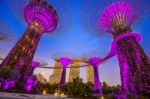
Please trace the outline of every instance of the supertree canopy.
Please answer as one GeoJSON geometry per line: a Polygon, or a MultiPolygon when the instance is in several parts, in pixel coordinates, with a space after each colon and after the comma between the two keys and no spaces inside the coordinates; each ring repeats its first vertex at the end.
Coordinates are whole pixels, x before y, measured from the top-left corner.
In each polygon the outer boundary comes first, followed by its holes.
{"type": "MultiPolygon", "coordinates": [[[[144,52],[142,48],[139,43],[141,39],[140,33],[132,32],[132,28],[133,24],[139,21],[140,17],[149,12],[145,11],[148,9],[149,10],[150,8],[149,3],[150,5],[150,1],[146,0],[100,0],[102,1],[94,0],[98,3],[94,4],[99,6],[94,7],[97,13],[98,11],[99,15],[94,16],[95,14],[96,13],[90,15],[92,16],[93,15],[95,18],[90,20],[95,20],[96,27],[93,26],[92,28],[95,28],[100,32],[104,31],[112,34],[114,38],[112,45],[116,47],[114,47],[117,53],[120,67],[121,80],[122,86],[122,90],[123,94],[127,94],[129,93],[133,95],[136,99],[139,95],[149,95],[150,85],[150,61],[148,57],[144,52]]],[[[91,0],[87,0],[89,1],[88,4],[91,0]]],[[[88,16],[89,20],[91,19],[88,16]]],[[[90,9],[90,8],[91,7],[87,8],[90,9]]],[[[93,12],[88,12],[91,13],[93,12]]]]}
{"type": "Polygon", "coordinates": [[[65,84],[66,76],[66,70],[67,66],[71,63],[71,59],[66,57],[63,57],[59,59],[60,62],[63,68],[60,80],[60,83],[58,84],[63,85],[65,84]]]}
{"type": "MultiPolygon", "coordinates": [[[[56,27],[54,31],[49,31],[52,33],[46,35],[60,35],[68,31],[69,29],[69,28],[71,21],[72,17],[70,15],[70,11],[68,7],[69,6],[67,0],[56,0],[58,1],[54,0],[32,0],[34,2],[41,2],[39,3],[45,2],[46,5],[46,1],[49,5],[50,3],[49,8],[51,4],[51,6],[55,9],[56,12],[57,10],[57,14],[59,17],[59,21],[57,21],[57,29],[56,27]]],[[[9,0],[7,1],[11,9],[11,10],[16,18],[20,20],[22,23],[26,23],[26,21],[24,17],[24,12],[22,10],[26,8],[25,4],[26,6],[31,0],[15,0],[11,1],[9,0]]],[[[44,8],[41,9],[41,7],[36,7],[38,8],[31,8],[34,9],[39,9],[44,11],[44,8]]],[[[32,14],[33,16],[30,16],[31,17],[38,17],[35,14],[33,15],[33,13],[32,14]]],[[[47,23],[51,22],[52,21],[47,21],[47,23]]],[[[36,14],[39,12],[36,12],[37,10],[34,13],[36,13],[36,14]]],[[[46,18],[45,22],[47,20],[46,18]]],[[[44,16],[46,15],[45,13],[44,16]]],[[[30,20],[32,20],[31,18],[30,20]]]]}
{"type": "Polygon", "coordinates": [[[98,96],[97,95],[103,96],[102,95],[102,88],[101,83],[99,79],[98,66],[101,60],[101,59],[97,57],[92,57],[94,58],[91,58],[88,60],[89,64],[93,66],[94,72],[94,95],[98,96]]]}
{"type": "Polygon", "coordinates": [[[23,10],[24,14],[24,17],[28,24],[28,28],[27,29],[23,35],[18,41],[16,44],[4,60],[1,65],[4,66],[11,66],[12,68],[16,65],[20,67],[19,72],[20,70],[21,76],[22,81],[25,74],[26,70],[27,70],[31,63],[35,52],[41,37],[44,32],[49,32],[54,31],[57,26],[58,20],[58,16],[55,9],[49,4],[46,2],[42,0],[30,0],[25,6],[23,10]]]}
{"type": "Polygon", "coordinates": [[[125,27],[129,27],[134,24],[134,25],[138,22],[142,21],[144,17],[145,16],[150,12],[149,5],[150,7],[150,3],[149,0],[91,0],[83,0],[83,7],[81,11],[81,15],[82,21],[86,30],[89,32],[91,32],[93,34],[99,35],[101,36],[107,33],[112,33],[117,29],[116,25],[121,25],[121,28],[123,28],[123,24],[125,27]]]}
{"type": "Polygon", "coordinates": [[[125,2],[121,1],[119,3],[119,1],[117,2],[112,4],[107,7],[104,11],[101,16],[100,23],[101,30],[102,29],[106,30],[104,31],[109,31],[115,33],[113,32],[118,32],[119,29],[125,29],[125,28],[130,26],[136,18],[137,14],[136,7],[134,7],[129,4],[125,2]]]}
{"type": "Polygon", "coordinates": [[[50,5],[46,2],[45,2],[42,0],[32,0],[24,9],[24,15],[25,19],[30,27],[31,25],[36,24],[33,26],[36,26],[39,30],[39,32],[50,32],[54,30],[56,28],[58,20],[58,16],[55,9],[50,5]]]}

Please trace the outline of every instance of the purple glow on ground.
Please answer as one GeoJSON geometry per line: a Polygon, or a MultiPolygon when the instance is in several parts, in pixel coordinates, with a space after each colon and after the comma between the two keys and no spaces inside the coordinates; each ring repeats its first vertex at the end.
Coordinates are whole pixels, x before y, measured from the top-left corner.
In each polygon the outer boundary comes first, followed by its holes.
{"type": "Polygon", "coordinates": [[[2,87],[3,90],[5,90],[9,89],[9,82],[8,81],[4,81],[2,87]]]}
{"type": "Polygon", "coordinates": [[[31,85],[25,85],[24,88],[26,91],[31,91],[33,88],[33,86],[31,85]]]}
{"type": "Polygon", "coordinates": [[[7,90],[7,89],[15,87],[16,83],[14,80],[6,79],[8,80],[4,80],[2,83],[2,88],[3,90],[7,90]]]}
{"type": "Polygon", "coordinates": [[[27,76],[29,77],[25,77],[24,81],[25,80],[24,86],[24,90],[27,91],[31,91],[33,88],[34,86],[35,88],[38,82],[36,78],[32,76],[27,76]]]}

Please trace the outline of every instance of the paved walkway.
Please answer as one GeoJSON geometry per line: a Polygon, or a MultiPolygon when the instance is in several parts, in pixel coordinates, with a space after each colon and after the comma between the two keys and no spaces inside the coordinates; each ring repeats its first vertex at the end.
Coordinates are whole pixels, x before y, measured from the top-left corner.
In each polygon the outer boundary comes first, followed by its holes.
{"type": "Polygon", "coordinates": [[[72,99],[74,98],[61,97],[50,95],[49,94],[45,95],[33,94],[28,94],[14,93],[10,93],[0,92],[0,99],[72,99]]]}

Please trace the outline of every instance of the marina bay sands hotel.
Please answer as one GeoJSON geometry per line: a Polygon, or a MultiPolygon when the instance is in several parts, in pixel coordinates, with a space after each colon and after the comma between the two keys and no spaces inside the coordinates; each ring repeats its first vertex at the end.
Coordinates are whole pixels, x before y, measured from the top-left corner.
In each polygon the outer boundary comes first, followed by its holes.
{"type": "MultiPolygon", "coordinates": [[[[94,79],[93,74],[94,76],[94,71],[92,67],[93,66],[89,66],[91,65],[87,63],[85,58],[75,58],[77,59],[72,59],[72,61],[70,65],[71,66],[67,66],[70,68],[69,73],[68,83],[69,82],[73,82],[71,81],[75,78],[80,78],[80,67],[87,65],[86,66],[86,82],[93,82],[94,79]]],[[[54,69],[55,68],[52,74],[51,76],[50,74],[49,81],[51,82],[48,82],[52,84],[56,83],[56,84],[60,82],[60,80],[62,72],[62,67],[60,61],[56,59],[55,61],[55,65],[54,69]]]]}

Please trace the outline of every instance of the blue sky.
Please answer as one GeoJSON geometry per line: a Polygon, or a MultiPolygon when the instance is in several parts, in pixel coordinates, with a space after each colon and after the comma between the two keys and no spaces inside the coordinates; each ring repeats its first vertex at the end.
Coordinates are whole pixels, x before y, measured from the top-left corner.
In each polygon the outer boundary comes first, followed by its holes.
{"type": "MultiPolygon", "coordinates": [[[[111,36],[101,37],[100,38],[95,36],[87,31],[84,30],[83,25],[81,22],[80,13],[81,2],[79,2],[83,0],[69,0],[71,12],[71,16],[67,18],[71,18],[71,23],[69,29],[65,33],[52,35],[47,35],[43,34],[35,54],[35,58],[44,60],[49,63],[49,67],[54,65],[54,61],[51,57],[56,54],[67,53],[71,53],[76,56],[80,57],[84,54],[91,51],[99,51],[99,56],[103,56],[103,53],[108,53],[112,39],[111,36]]],[[[4,22],[14,31],[15,35],[14,39],[12,41],[6,42],[0,42],[0,57],[4,58],[22,35],[26,29],[27,25],[18,19],[12,12],[8,4],[7,4],[6,0],[1,0],[0,3],[0,19],[4,22]]],[[[105,63],[100,65],[99,68],[99,73],[101,81],[105,81],[109,84],[114,85],[120,84],[120,78],[119,67],[117,59],[117,57],[114,57],[110,59],[105,63]]],[[[140,32],[142,35],[142,40],[141,44],[143,48],[148,55],[150,55],[150,28],[149,30],[150,23],[149,16],[147,16],[143,21],[134,28],[134,30],[140,32]]],[[[52,70],[46,69],[37,69],[33,72],[36,73],[44,73],[47,79],[52,72],[52,70]]],[[[84,78],[85,74],[85,68],[81,68],[81,77],[84,78]]]]}

